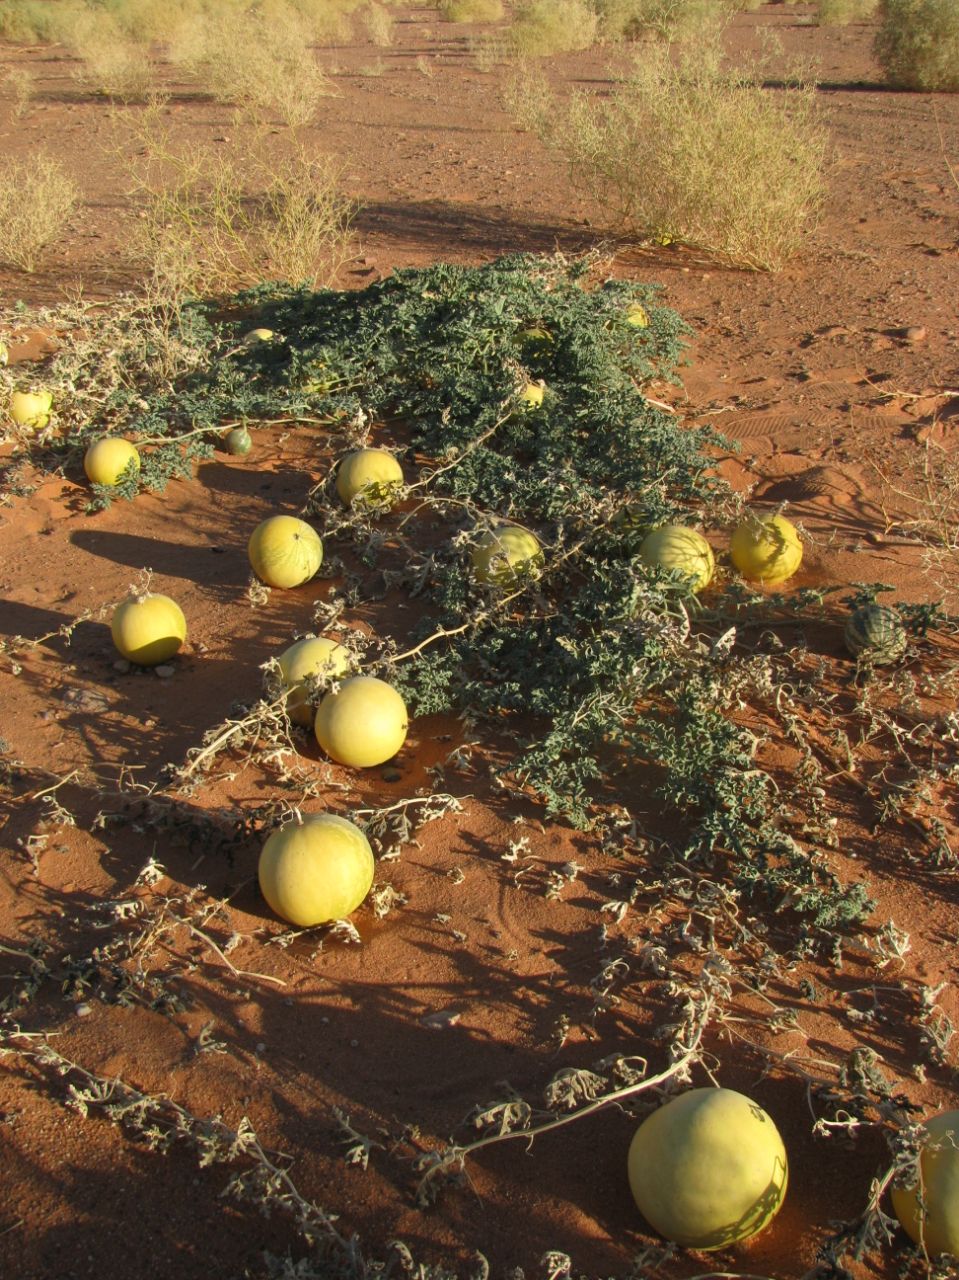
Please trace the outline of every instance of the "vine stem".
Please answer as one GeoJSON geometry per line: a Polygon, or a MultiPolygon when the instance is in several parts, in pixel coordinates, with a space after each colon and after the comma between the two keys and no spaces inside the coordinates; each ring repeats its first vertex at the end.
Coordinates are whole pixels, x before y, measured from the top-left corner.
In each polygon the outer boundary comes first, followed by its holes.
{"type": "Polygon", "coordinates": [[[428,1169],[420,1183],[420,1190],[436,1172],[452,1163],[462,1163],[466,1157],[485,1147],[514,1139],[523,1139],[530,1143],[540,1135],[583,1119],[610,1105],[616,1104],[629,1097],[658,1086],[683,1072],[687,1066],[700,1058],[700,1045],[714,1005],[713,997],[705,996],[692,1042],[679,1059],[657,1075],[637,1081],[602,1096],[566,1115],[557,1116],[525,1128],[487,1135],[463,1146],[453,1146],[439,1156],[435,1164],[428,1169]]]}
{"type": "Polygon", "coordinates": [[[428,476],[407,488],[402,496],[406,497],[417,489],[426,488],[440,475],[460,465],[464,459],[479,447],[497,431],[512,415],[514,410],[497,418],[495,422],[447,464],[432,471],[428,476]]]}
{"type": "MultiPolygon", "coordinates": [[[[178,777],[181,781],[190,778],[199,766],[207,759],[221,750],[234,738],[262,720],[262,712],[258,713],[255,710],[240,720],[231,722],[215,739],[203,748],[179,770],[178,777]]],[[[268,703],[266,709],[270,711],[279,710],[285,707],[289,692],[284,691],[279,697],[268,703]]]]}
{"type": "MultiPolygon", "coordinates": [[[[225,431],[238,426],[250,426],[250,420],[244,418],[234,421],[227,421],[215,427],[204,427],[195,429],[176,436],[147,437],[136,441],[137,445],[163,445],[176,444],[197,436],[221,436],[225,431]]],[[[253,422],[255,428],[289,425],[308,424],[322,425],[329,420],[322,418],[290,417],[271,419],[258,419],[253,422]]]]}
{"type": "Polygon", "coordinates": [[[170,918],[177,923],[188,928],[192,935],[210,947],[223,962],[234,976],[262,980],[283,987],[287,985],[286,981],[272,975],[251,971],[240,970],[234,966],[225,953],[212,938],[209,934],[195,926],[190,921],[179,916],[174,915],[170,918]]]}
{"type": "MultiPolygon", "coordinates": [[[[457,627],[451,629],[441,628],[410,649],[392,657],[391,661],[395,663],[405,660],[416,655],[429,645],[441,639],[458,635],[485,621],[489,616],[488,612],[484,611],[457,627]]],[[[497,608],[503,607],[522,594],[522,590],[518,590],[497,601],[497,608]]]]}

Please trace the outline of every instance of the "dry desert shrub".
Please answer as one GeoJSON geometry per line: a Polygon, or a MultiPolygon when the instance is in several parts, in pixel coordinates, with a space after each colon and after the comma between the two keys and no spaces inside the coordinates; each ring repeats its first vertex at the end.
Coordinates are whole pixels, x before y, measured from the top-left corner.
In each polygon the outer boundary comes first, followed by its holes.
{"type": "Polygon", "coordinates": [[[441,18],[452,23],[480,23],[500,21],[504,17],[505,11],[502,0],[441,0],[439,10],[441,18]]]}
{"type": "Polygon", "coordinates": [[[44,153],[37,153],[26,159],[6,159],[0,162],[0,261],[30,273],[35,269],[42,250],[56,239],[61,232],[78,202],[79,194],[75,185],[55,159],[44,153]]]}
{"type": "Polygon", "coordinates": [[[152,119],[138,133],[141,155],[134,191],[142,216],[137,221],[139,237],[135,252],[146,274],[150,295],[165,299],[173,306],[190,296],[219,295],[268,277],[312,286],[328,283],[349,253],[353,204],[341,194],[338,169],[327,157],[310,155],[299,141],[283,156],[267,144],[266,131],[220,146],[176,147],[152,119]]]}
{"type": "Polygon", "coordinates": [[[731,17],[734,10],[739,7],[735,0],[593,0],[604,38],[616,40],[657,39],[674,42],[714,38],[731,17]]]}
{"type": "Polygon", "coordinates": [[[820,0],[817,16],[818,24],[822,26],[843,26],[855,22],[867,21],[874,16],[879,6],[879,0],[820,0]]]}
{"type": "Polygon", "coordinates": [[[273,113],[292,128],[304,125],[313,119],[319,98],[329,91],[329,82],[316,62],[310,43],[308,23],[286,0],[269,0],[254,9],[234,8],[227,21],[223,21],[223,5],[194,17],[191,21],[180,25],[170,48],[170,59],[190,71],[217,101],[234,105],[255,119],[273,113]]]}
{"type": "Polygon", "coordinates": [[[143,44],[126,35],[115,17],[104,9],[87,8],[78,12],[60,37],[82,64],[74,74],[77,80],[92,91],[124,101],[143,100],[149,95],[154,82],[154,68],[147,49],[143,44]]]}
{"type": "Polygon", "coordinates": [[[302,19],[313,42],[320,45],[330,45],[348,42],[352,33],[351,15],[361,6],[363,0],[291,0],[292,7],[302,19]]]}
{"type": "Polygon", "coordinates": [[[183,17],[203,7],[197,0],[99,0],[95,7],[111,15],[124,35],[139,44],[148,45],[155,42],[166,42],[170,32],[183,17]]]}
{"type": "Polygon", "coordinates": [[[606,98],[577,91],[565,104],[558,102],[544,81],[527,74],[507,92],[508,105],[520,121],[566,161],[572,184],[590,195],[632,235],[662,243],[685,243],[730,263],[754,269],[777,269],[800,248],[821,203],[827,138],[810,83],[783,90],[763,89],[759,78],[741,70],[722,70],[715,50],[673,61],[667,47],[656,45],[635,60],[633,72],[606,98]]]}
{"type": "Polygon", "coordinates": [[[508,31],[509,42],[514,55],[522,57],[539,57],[584,50],[592,46],[596,40],[598,25],[597,15],[584,0],[521,0],[516,7],[514,21],[508,31]]]}
{"type": "Polygon", "coordinates": [[[959,92],[959,0],[882,0],[880,27],[875,40],[874,51],[889,84],[899,88],[924,91],[959,92]]]}
{"type": "Polygon", "coordinates": [[[393,43],[394,29],[394,20],[388,9],[376,0],[372,0],[365,10],[362,15],[363,24],[372,43],[378,47],[388,47],[393,43]]]}
{"type": "Polygon", "coordinates": [[[30,44],[54,42],[60,38],[61,23],[64,13],[83,6],[66,4],[58,6],[50,4],[47,0],[0,0],[0,38],[16,43],[30,44]]]}

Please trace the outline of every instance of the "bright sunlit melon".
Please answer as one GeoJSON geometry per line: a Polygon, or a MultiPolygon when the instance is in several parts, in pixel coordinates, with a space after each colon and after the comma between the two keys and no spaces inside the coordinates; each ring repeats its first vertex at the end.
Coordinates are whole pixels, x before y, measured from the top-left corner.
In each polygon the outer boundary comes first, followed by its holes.
{"type": "Polygon", "coordinates": [[[959,1256],[959,1110],[950,1110],[931,1117],[922,1124],[927,1136],[919,1161],[919,1180],[913,1175],[903,1187],[893,1187],[890,1193],[894,1211],[900,1223],[915,1243],[923,1245],[927,1253],[933,1256],[944,1253],[959,1256]]]}
{"type": "Polygon", "coordinates": [[[644,306],[638,302],[634,302],[629,304],[626,315],[627,323],[634,327],[639,327],[644,328],[649,326],[649,319],[648,314],[644,306]]]}
{"type": "Polygon", "coordinates": [[[346,674],[350,667],[351,657],[349,650],[334,641],[324,637],[309,637],[294,643],[280,655],[278,662],[284,684],[289,691],[286,704],[286,710],[293,721],[306,727],[312,726],[314,716],[314,707],[310,700],[307,681],[311,676],[320,679],[335,680],[346,674]]]}
{"type": "Polygon", "coordinates": [[[714,1250],[751,1237],[764,1228],[782,1205],[788,1177],[786,1152],[780,1134],[768,1114],[749,1098],[731,1089],[697,1088],[677,1096],[646,1118],[634,1135],[628,1154],[628,1175],[633,1196],[645,1220],[663,1237],[691,1249],[714,1250]]]}
{"type": "Polygon", "coordinates": [[[714,555],[710,544],[698,531],[682,525],[666,524],[651,531],[644,539],[639,548],[639,557],[648,567],[680,572],[687,578],[693,591],[702,590],[711,580],[715,566],[714,555]]]}
{"type": "Polygon", "coordinates": [[[187,629],[185,617],[179,605],[168,596],[156,592],[130,596],[114,610],[111,621],[111,632],[114,644],[121,655],[129,661],[142,666],[154,666],[170,659],[177,653],[186,637],[187,629]]]}
{"type": "Polygon", "coordinates": [[[789,578],[798,570],[802,558],[802,544],[795,526],[782,515],[760,517],[751,515],[736,528],[730,540],[730,557],[735,568],[746,580],[774,587],[789,578]]]}
{"type": "Polygon", "coordinates": [[[273,833],[263,846],[258,865],[258,878],[263,895],[272,910],[290,924],[304,928],[346,918],[357,908],[369,892],[374,876],[374,858],[367,838],[355,824],[333,814],[308,815],[300,822],[289,822],[273,833]]]}
{"type": "Polygon", "coordinates": [[[104,437],[90,445],[84,456],[84,470],[91,483],[107,486],[115,486],[130,466],[137,474],[140,470],[140,456],[133,444],[121,437],[104,437]]]}
{"type": "Polygon", "coordinates": [[[395,456],[387,450],[375,448],[365,448],[347,454],[339,464],[336,480],[337,493],[345,505],[349,506],[357,496],[366,493],[377,501],[392,499],[403,486],[404,478],[401,466],[395,456]]]}
{"type": "MultiPolygon", "coordinates": [[[[39,430],[48,425],[52,403],[52,394],[48,391],[31,392],[15,391],[10,396],[10,415],[16,425],[33,430],[39,430]]],[[[1,363],[7,363],[4,359],[1,363]]]]}
{"type": "Polygon", "coordinates": [[[249,346],[255,346],[261,343],[271,341],[275,336],[274,331],[267,328],[259,327],[251,330],[244,334],[242,340],[243,344],[249,346]]]}
{"type": "Polygon", "coordinates": [[[323,549],[320,537],[310,525],[297,517],[278,515],[266,519],[258,525],[249,539],[248,552],[251,565],[256,575],[266,584],[273,587],[290,588],[303,584],[314,576],[322,563],[323,549]]]}
{"type": "Polygon", "coordinates": [[[357,768],[371,767],[384,763],[399,751],[406,738],[408,727],[408,712],[402,696],[390,685],[376,677],[356,676],[344,681],[337,692],[327,693],[317,708],[314,726],[317,741],[326,754],[338,763],[357,768]]]}
{"type": "Polygon", "coordinates": [[[545,394],[545,387],[542,383],[528,382],[524,387],[520,394],[520,399],[523,404],[530,408],[537,408],[542,405],[545,394]]]}
{"type": "Polygon", "coordinates": [[[541,546],[534,534],[518,526],[504,525],[485,532],[474,545],[471,556],[473,573],[476,579],[483,584],[509,588],[517,586],[528,577],[537,577],[542,570],[544,558],[541,546]]]}

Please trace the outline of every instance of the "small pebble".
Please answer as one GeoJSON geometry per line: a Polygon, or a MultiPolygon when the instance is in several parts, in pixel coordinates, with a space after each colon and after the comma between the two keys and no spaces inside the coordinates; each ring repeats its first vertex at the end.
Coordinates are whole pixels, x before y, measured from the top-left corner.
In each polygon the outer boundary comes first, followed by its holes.
{"type": "Polygon", "coordinates": [[[461,1013],[453,1010],[443,1010],[424,1015],[420,1019],[421,1024],[431,1029],[440,1030],[454,1026],[460,1021],[461,1013]]]}
{"type": "Polygon", "coordinates": [[[175,673],[175,667],[168,664],[162,664],[155,667],[154,671],[157,676],[162,679],[167,679],[172,677],[175,673]]]}
{"type": "Polygon", "coordinates": [[[909,326],[904,329],[903,334],[906,341],[916,343],[924,341],[927,336],[927,329],[923,326],[909,326]]]}
{"type": "Polygon", "coordinates": [[[351,1039],[350,1044],[351,1048],[358,1048],[360,1043],[358,1039],[351,1039]]]}
{"type": "Polygon", "coordinates": [[[259,1042],[256,1046],[255,1051],[257,1055],[262,1055],[266,1050],[267,1046],[265,1042],[259,1042]]]}
{"type": "Polygon", "coordinates": [[[129,672],[131,668],[131,664],[130,661],[124,658],[120,658],[113,662],[113,669],[121,674],[125,674],[129,672]]]}
{"type": "Polygon", "coordinates": [[[82,1003],[75,1006],[75,1012],[76,1016],[81,1017],[89,1016],[92,1012],[92,1006],[88,1003],[82,1003]]]}

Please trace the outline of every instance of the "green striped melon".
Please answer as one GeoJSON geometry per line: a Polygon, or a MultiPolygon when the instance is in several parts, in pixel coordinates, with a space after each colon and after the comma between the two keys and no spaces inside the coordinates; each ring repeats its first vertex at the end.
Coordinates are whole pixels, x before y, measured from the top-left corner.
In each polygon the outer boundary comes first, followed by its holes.
{"type": "Polygon", "coordinates": [[[890,663],[901,657],[907,646],[906,631],[898,612],[893,608],[872,603],[857,608],[847,622],[844,633],[845,643],[851,654],[877,665],[890,663]]]}

